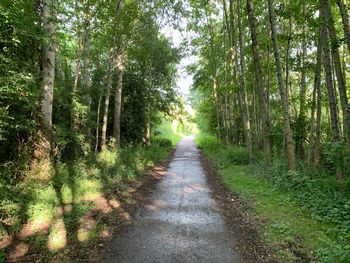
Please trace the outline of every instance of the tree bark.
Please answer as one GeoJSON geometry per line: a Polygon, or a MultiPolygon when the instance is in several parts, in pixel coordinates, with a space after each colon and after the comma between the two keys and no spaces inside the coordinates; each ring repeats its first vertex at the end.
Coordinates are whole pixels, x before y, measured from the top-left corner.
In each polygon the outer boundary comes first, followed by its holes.
{"type": "Polygon", "coordinates": [[[53,95],[54,88],[55,74],[55,60],[56,56],[55,51],[55,26],[52,20],[52,0],[43,0],[42,13],[42,24],[44,33],[46,37],[43,42],[42,47],[42,59],[41,63],[42,67],[41,99],[41,111],[42,115],[41,120],[43,128],[47,130],[51,130],[52,124],[53,95]]]}
{"type": "Polygon", "coordinates": [[[242,87],[243,103],[243,117],[245,132],[246,141],[246,145],[249,155],[250,160],[252,160],[253,154],[252,140],[251,131],[250,116],[248,104],[247,88],[246,84],[245,59],[245,54],[243,44],[243,31],[242,27],[241,8],[241,1],[237,0],[237,7],[238,23],[239,41],[240,57],[241,83],[242,87]]]}
{"type": "Polygon", "coordinates": [[[301,53],[301,79],[300,83],[299,106],[299,113],[297,121],[297,126],[296,147],[296,151],[301,159],[304,159],[304,143],[306,136],[306,98],[306,58],[307,54],[306,39],[306,31],[307,27],[306,20],[306,5],[303,1],[303,15],[304,19],[303,24],[303,29],[301,53]]]}
{"type": "Polygon", "coordinates": [[[288,100],[291,98],[291,95],[289,83],[290,74],[289,65],[290,47],[292,39],[292,16],[291,14],[292,10],[291,5],[291,0],[289,0],[288,15],[289,15],[288,30],[288,36],[286,52],[285,57],[285,78],[286,92],[288,100]]]}
{"type": "Polygon", "coordinates": [[[90,22],[91,18],[90,11],[90,0],[83,0],[83,19],[82,24],[83,22],[82,43],[82,81],[84,93],[83,99],[84,103],[87,108],[87,120],[84,124],[84,128],[86,129],[86,133],[88,137],[92,137],[91,134],[91,128],[89,123],[90,121],[90,111],[92,99],[91,98],[91,74],[90,51],[90,22]]]}
{"type": "Polygon", "coordinates": [[[332,68],[330,55],[330,51],[328,43],[328,32],[327,28],[324,24],[322,30],[322,44],[323,48],[324,66],[325,74],[329,105],[331,125],[331,132],[333,141],[337,142],[340,140],[339,123],[337,109],[337,102],[335,94],[332,73],[332,68]]]}
{"type": "Polygon", "coordinates": [[[110,95],[112,87],[112,80],[113,62],[113,58],[114,54],[113,53],[113,49],[111,49],[109,59],[106,88],[105,94],[104,107],[103,119],[102,123],[101,136],[101,151],[105,150],[107,139],[107,135],[108,117],[109,109],[110,95]]]}
{"type": "Polygon", "coordinates": [[[121,140],[121,120],[122,92],[123,82],[124,68],[125,70],[124,63],[124,56],[123,51],[119,49],[116,53],[117,53],[116,58],[115,65],[117,76],[115,92],[115,101],[114,116],[113,135],[117,148],[120,144],[121,140]]]}
{"type": "Polygon", "coordinates": [[[343,1],[344,0],[336,0],[337,4],[338,5],[342,20],[344,33],[345,41],[348,47],[349,52],[350,54],[350,28],[349,19],[347,11],[347,8],[343,1]]]}
{"type": "Polygon", "coordinates": [[[95,152],[96,154],[98,150],[99,140],[99,133],[100,117],[100,113],[102,97],[100,94],[99,98],[97,112],[96,125],[95,142],[95,152]]]}
{"type": "Polygon", "coordinates": [[[285,132],[289,168],[292,172],[296,170],[296,165],[294,147],[291,129],[290,125],[290,121],[288,101],[285,90],[281,64],[280,58],[279,47],[276,34],[275,21],[275,16],[273,8],[272,0],[268,0],[269,18],[270,18],[271,34],[273,45],[277,74],[279,90],[282,103],[283,112],[284,134],[285,132]]]}
{"type": "Polygon", "coordinates": [[[211,64],[213,87],[213,93],[215,106],[216,110],[217,126],[217,132],[218,140],[221,141],[221,135],[220,114],[220,99],[217,92],[218,88],[218,84],[217,67],[215,50],[214,45],[214,35],[212,26],[211,21],[208,14],[207,8],[205,8],[206,14],[207,24],[209,32],[209,36],[211,55],[210,53],[211,59],[211,64]]]}
{"type": "Polygon", "coordinates": [[[321,12],[323,12],[323,16],[325,19],[328,30],[331,43],[332,56],[334,64],[336,79],[337,77],[338,88],[341,105],[343,116],[343,127],[345,140],[347,148],[350,153],[350,113],[348,99],[346,89],[346,82],[342,70],[339,53],[337,36],[335,28],[330,4],[328,0],[321,0],[321,12]]]}
{"type": "Polygon", "coordinates": [[[266,91],[262,84],[261,71],[259,48],[258,36],[256,26],[256,21],[254,13],[254,8],[252,0],[247,0],[247,8],[251,34],[253,54],[255,75],[255,80],[256,88],[258,92],[259,96],[260,112],[260,116],[262,124],[262,129],[263,145],[265,154],[268,161],[272,160],[271,159],[271,147],[270,130],[270,126],[267,107],[266,96],[266,91]]]}
{"type": "Polygon", "coordinates": [[[121,24],[121,16],[124,6],[124,0],[116,0],[115,24],[117,31],[119,34],[118,39],[116,35],[114,38],[115,50],[115,67],[117,79],[116,82],[115,93],[113,127],[113,135],[115,146],[118,147],[120,146],[121,138],[121,116],[122,96],[123,78],[125,66],[124,65],[124,59],[125,59],[123,51],[123,27],[121,24]]]}
{"type": "MultiPolygon", "coordinates": [[[[346,143],[348,151],[350,151],[350,116],[348,106],[347,96],[346,91],[346,85],[343,73],[341,68],[340,59],[338,48],[338,42],[333,19],[330,5],[328,0],[320,0],[320,10],[321,16],[324,20],[326,25],[325,26],[328,31],[326,34],[327,47],[328,45],[328,39],[330,39],[333,60],[336,78],[337,78],[339,94],[343,113],[343,126],[345,138],[346,143]]],[[[343,190],[345,182],[345,178],[344,173],[341,167],[337,167],[337,175],[340,187],[343,190]]],[[[339,134],[339,127],[336,134],[339,136],[334,138],[335,142],[340,141],[339,134]]],[[[341,162],[341,156],[337,156],[338,162],[341,162]]],[[[336,100],[335,90],[333,94],[336,100]]]]}
{"type": "Polygon", "coordinates": [[[318,118],[319,112],[318,114],[319,106],[319,100],[321,81],[322,58],[322,47],[321,30],[320,30],[318,43],[317,50],[317,57],[315,74],[314,83],[314,87],[312,100],[310,124],[309,145],[307,158],[308,162],[308,163],[311,167],[315,167],[315,160],[319,158],[316,156],[316,152],[315,150],[317,142],[315,141],[319,138],[315,138],[315,113],[317,108],[317,126],[318,124],[318,118]]]}

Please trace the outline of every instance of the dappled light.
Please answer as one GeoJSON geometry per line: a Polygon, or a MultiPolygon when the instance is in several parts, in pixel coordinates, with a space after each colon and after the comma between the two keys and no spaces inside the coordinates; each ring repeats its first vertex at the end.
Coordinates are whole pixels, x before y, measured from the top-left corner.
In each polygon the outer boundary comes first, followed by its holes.
{"type": "Polygon", "coordinates": [[[17,260],[22,257],[26,255],[26,254],[29,250],[29,246],[28,244],[24,242],[19,242],[21,243],[16,244],[14,248],[13,249],[9,254],[9,259],[14,261],[17,260]]]}
{"type": "Polygon", "coordinates": [[[65,224],[62,218],[59,218],[52,224],[48,238],[47,246],[50,251],[56,251],[64,248],[67,244],[67,232],[65,224]]]}
{"type": "Polygon", "coordinates": [[[183,192],[188,194],[198,192],[196,191],[201,191],[205,189],[204,185],[198,184],[190,184],[192,185],[185,186],[183,190],[183,192]]]}
{"type": "Polygon", "coordinates": [[[168,207],[168,203],[162,200],[157,199],[155,200],[151,200],[150,204],[145,205],[146,208],[155,212],[158,212],[163,209],[168,207]]]}

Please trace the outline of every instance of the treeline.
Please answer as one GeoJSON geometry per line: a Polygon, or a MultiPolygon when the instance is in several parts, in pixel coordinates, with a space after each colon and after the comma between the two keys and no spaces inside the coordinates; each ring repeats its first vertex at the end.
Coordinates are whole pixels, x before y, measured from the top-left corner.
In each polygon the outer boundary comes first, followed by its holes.
{"type": "Polygon", "coordinates": [[[173,15],[173,6],[164,1],[128,1],[120,0],[96,1],[92,0],[76,1],[53,1],[49,0],[11,1],[4,0],[0,5],[0,139],[0,162],[2,167],[12,171],[13,178],[4,178],[5,181],[14,179],[21,170],[32,161],[59,156],[69,160],[103,149],[109,144],[114,147],[131,142],[140,143],[143,139],[149,145],[151,132],[151,126],[159,121],[159,113],[172,114],[180,107],[175,89],[176,65],[180,59],[180,53],[160,31],[159,20],[162,14],[173,15]]]}
{"type": "Polygon", "coordinates": [[[344,0],[296,1],[282,1],[225,0],[217,2],[191,1],[192,11],[190,28],[195,34],[192,44],[198,46],[199,63],[191,68],[195,78],[193,89],[193,100],[199,113],[198,119],[203,129],[216,134],[219,139],[225,142],[245,145],[252,161],[261,150],[267,163],[281,156],[288,161],[289,170],[296,171],[301,160],[307,163],[310,168],[327,167],[337,176],[340,186],[344,188],[347,174],[349,170],[350,136],[350,119],[348,78],[349,74],[348,68],[350,47],[350,37],[348,9],[344,0]]]}

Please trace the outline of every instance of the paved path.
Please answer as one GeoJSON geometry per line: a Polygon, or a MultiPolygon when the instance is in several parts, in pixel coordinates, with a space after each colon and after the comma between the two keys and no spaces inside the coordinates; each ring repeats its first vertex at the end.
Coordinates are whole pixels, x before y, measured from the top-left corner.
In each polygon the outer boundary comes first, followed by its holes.
{"type": "Polygon", "coordinates": [[[142,262],[202,262],[212,262],[216,263],[233,262],[242,262],[241,256],[234,249],[235,242],[228,232],[221,214],[210,192],[200,160],[199,152],[193,141],[193,137],[186,137],[178,145],[165,177],[158,183],[150,199],[150,203],[141,208],[137,212],[134,223],[123,232],[112,240],[109,249],[102,257],[100,262],[113,262],[118,263],[127,262],[135,263],[142,262]]]}

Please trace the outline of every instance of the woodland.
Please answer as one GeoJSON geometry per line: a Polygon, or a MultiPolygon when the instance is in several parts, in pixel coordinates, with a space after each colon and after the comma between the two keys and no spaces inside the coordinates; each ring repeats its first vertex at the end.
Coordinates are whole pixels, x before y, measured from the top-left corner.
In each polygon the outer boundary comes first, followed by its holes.
{"type": "Polygon", "coordinates": [[[92,243],[100,238],[104,230],[104,216],[97,215],[95,200],[129,199],[125,181],[136,181],[148,168],[167,156],[183,134],[191,133],[198,127],[197,144],[216,166],[226,185],[248,199],[261,199],[272,207],[253,206],[255,215],[272,222],[262,229],[263,236],[285,263],[302,260],[306,262],[349,262],[350,258],[350,78],[350,32],[348,0],[152,0],[1,0],[0,5],[0,260],[21,258],[31,251],[41,251],[47,260],[57,256],[57,252],[77,243],[92,243]],[[185,69],[194,79],[189,98],[182,96],[177,86],[180,60],[190,56],[197,58],[185,69]],[[162,29],[169,25],[186,36],[178,47],[163,33],[162,29]],[[190,103],[195,112],[193,117],[186,109],[190,103]],[[290,222],[299,220],[296,214],[305,216],[303,223],[290,222]]]}

